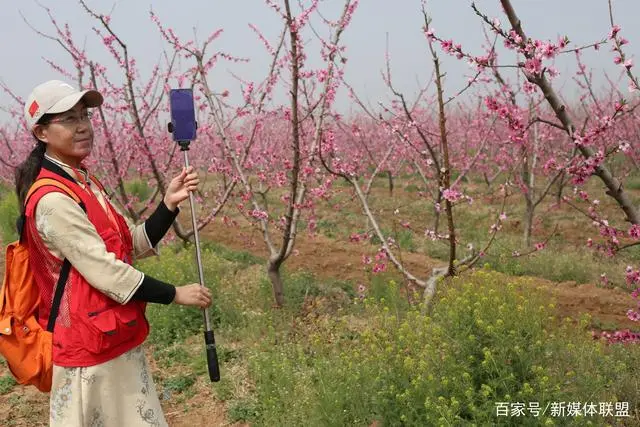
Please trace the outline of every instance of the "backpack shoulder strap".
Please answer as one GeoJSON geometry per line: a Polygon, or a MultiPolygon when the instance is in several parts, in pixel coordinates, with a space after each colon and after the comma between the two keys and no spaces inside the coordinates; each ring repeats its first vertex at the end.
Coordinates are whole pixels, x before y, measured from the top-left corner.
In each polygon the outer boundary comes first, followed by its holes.
{"type": "Polygon", "coordinates": [[[16,228],[21,242],[22,240],[23,230],[25,222],[25,217],[27,210],[28,202],[35,193],[42,188],[48,186],[52,186],[57,188],[69,196],[86,212],[86,208],[83,202],[75,192],[65,184],[52,178],[39,178],[31,186],[26,196],[22,212],[16,222],[16,228]]]}
{"type": "Polygon", "coordinates": [[[36,180],[29,190],[26,198],[25,199],[25,205],[33,194],[38,190],[43,187],[48,186],[52,186],[56,187],[64,192],[69,196],[74,199],[77,203],[83,205],[81,200],[74,191],[70,189],[67,185],[61,182],[51,178],[42,178],[37,180],[36,180]]]}

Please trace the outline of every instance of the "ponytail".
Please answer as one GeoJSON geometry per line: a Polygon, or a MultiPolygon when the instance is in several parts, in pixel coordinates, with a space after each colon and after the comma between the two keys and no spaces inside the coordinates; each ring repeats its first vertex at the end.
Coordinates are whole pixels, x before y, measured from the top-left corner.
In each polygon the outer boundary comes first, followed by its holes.
{"type": "MultiPolygon", "coordinates": [[[[46,150],[46,144],[40,140],[33,134],[36,144],[35,148],[31,152],[27,158],[17,167],[14,174],[15,182],[16,192],[20,206],[21,217],[25,214],[25,203],[28,192],[30,188],[37,178],[40,172],[46,150]]],[[[48,124],[52,118],[52,114],[44,114],[37,123],[44,126],[48,124]]]]}
{"type": "Polygon", "coordinates": [[[37,144],[23,163],[22,163],[15,169],[15,182],[16,192],[21,209],[21,212],[24,214],[25,203],[26,197],[30,188],[35,181],[40,172],[46,149],[46,144],[38,139],[37,144]]]}

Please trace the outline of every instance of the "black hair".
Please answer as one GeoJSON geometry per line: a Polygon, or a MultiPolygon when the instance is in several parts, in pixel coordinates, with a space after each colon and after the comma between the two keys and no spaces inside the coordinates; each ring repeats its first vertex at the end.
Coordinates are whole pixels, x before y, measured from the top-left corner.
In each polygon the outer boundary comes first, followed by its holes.
{"type": "MultiPolygon", "coordinates": [[[[16,192],[21,208],[21,213],[24,214],[25,204],[26,197],[30,188],[35,181],[40,172],[46,149],[46,144],[40,140],[34,135],[36,145],[29,155],[16,169],[14,174],[15,182],[16,192]]],[[[48,124],[51,117],[52,116],[46,113],[36,124],[44,125],[48,124]]]]}

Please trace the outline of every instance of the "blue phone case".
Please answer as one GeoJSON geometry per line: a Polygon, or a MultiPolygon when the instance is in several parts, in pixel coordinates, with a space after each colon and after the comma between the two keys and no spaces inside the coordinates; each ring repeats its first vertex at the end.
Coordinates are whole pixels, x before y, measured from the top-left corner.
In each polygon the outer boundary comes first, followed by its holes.
{"type": "Polygon", "coordinates": [[[196,139],[196,131],[197,127],[195,115],[195,111],[193,93],[191,89],[170,89],[170,105],[173,139],[176,141],[192,141],[196,139]]]}

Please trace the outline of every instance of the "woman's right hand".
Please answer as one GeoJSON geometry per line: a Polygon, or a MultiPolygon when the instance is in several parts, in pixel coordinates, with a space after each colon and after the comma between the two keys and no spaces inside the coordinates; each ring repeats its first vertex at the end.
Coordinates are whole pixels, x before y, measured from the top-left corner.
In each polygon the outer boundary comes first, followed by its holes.
{"type": "Polygon", "coordinates": [[[204,308],[211,306],[211,291],[207,288],[197,283],[192,284],[181,286],[177,286],[175,296],[173,302],[180,305],[193,306],[204,308]]]}

